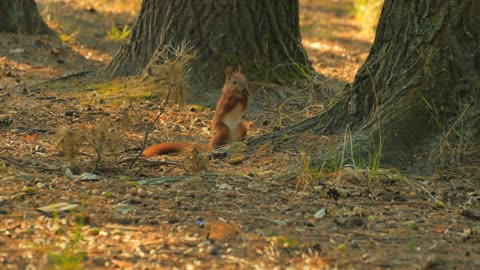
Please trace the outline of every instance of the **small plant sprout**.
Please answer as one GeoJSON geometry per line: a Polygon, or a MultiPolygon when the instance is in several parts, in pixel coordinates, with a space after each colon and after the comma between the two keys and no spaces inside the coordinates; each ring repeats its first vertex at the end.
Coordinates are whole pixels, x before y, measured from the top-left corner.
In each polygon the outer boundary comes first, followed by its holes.
{"type": "Polygon", "coordinates": [[[124,25],[124,27],[120,30],[117,26],[113,24],[110,29],[110,30],[107,31],[106,38],[108,40],[120,41],[125,40],[131,33],[131,29],[127,26],[129,25],[124,25]]]}

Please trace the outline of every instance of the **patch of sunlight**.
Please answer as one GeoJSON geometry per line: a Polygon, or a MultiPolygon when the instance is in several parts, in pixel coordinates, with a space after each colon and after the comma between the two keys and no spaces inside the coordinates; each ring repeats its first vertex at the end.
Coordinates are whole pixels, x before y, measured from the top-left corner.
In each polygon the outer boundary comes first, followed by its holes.
{"type": "Polygon", "coordinates": [[[108,63],[111,59],[112,55],[103,52],[99,50],[93,49],[81,44],[77,44],[75,45],[71,45],[71,49],[77,54],[82,56],[86,59],[92,60],[104,63],[108,63]]]}
{"type": "Polygon", "coordinates": [[[303,46],[307,49],[309,49],[321,52],[325,52],[334,53],[340,55],[341,55],[345,52],[345,48],[341,46],[339,46],[335,44],[329,44],[317,41],[313,42],[305,39],[302,40],[303,46]]]}

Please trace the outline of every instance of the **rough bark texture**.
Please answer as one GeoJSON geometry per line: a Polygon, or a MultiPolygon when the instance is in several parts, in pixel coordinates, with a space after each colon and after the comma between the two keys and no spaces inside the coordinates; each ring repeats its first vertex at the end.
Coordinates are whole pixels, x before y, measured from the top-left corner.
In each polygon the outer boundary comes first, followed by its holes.
{"type": "Polygon", "coordinates": [[[37,6],[33,0],[2,0],[0,3],[0,31],[24,34],[49,34],[53,32],[45,23],[38,13],[37,6]]]}
{"type": "Polygon", "coordinates": [[[294,133],[312,129],[319,133],[328,133],[343,132],[347,123],[355,130],[357,136],[378,142],[381,135],[384,145],[383,156],[391,161],[397,161],[402,157],[408,157],[431,150],[434,141],[443,138],[445,132],[455,127],[460,136],[450,132],[452,142],[460,139],[471,147],[478,147],[477,140],[479,136],[480,109],[478,97],[480,93],[480,2],[476,0],[386,0],[378,26],[375,40],[369,56],[358,72],[352,84],[346,88],[341,97],[321,115],[298,124],[283,133],[294,133]],[[437,109],[437,117],[433,117],[424,100],[437,109]],[[434,118],[441,124],[440,128],[434,118]]]}
{"type": "Polygon", "coordinates": [[[137,74],[146,66],[156,49],[171,44],[176,47],[184,40],[189,42],[196,49],[198,56],[192,67],[192,75],[191,84],[194,92],[207,92],[214,89],[219,94],[218,90],[221,86],[224,78],[224,71],[227,65],[235,66],[240,65],[248,76],[249,80],[282,82],[297,77],[302,77],[301,67],[311,72],[311,66],[305,56],[301,41],[298,12],[298,0],[277,1],[273,0],[260,1],[252,0],[208,0],[202,1],[180,0],[168,0],[162,1],[144,0],[138,20],[129,39],[116,54],[107,68],[107,73],[113,76],[121,76],[137,74]]]}
{"type": "Polygon", "coordinates": [[[458,119],[464,126],[456,126],[464,138],[472,142],[478,137],[479,111],[478,97],[480,90],[480,2],[475,0],[411,1],[386,1],[375,40],[370,55],[362,68],[358,72],[352,87],[353,93],[350,108],[351,121],[363,124],[362,128],[377,129],[378,118],[373,116],[377,101],[379,105],[380,117],[386,146],[393,150],[405,150],[409,152],[420,148],[441,131],[430,113],[424,100],[437,109],[439,121],[445,129],[451,128],[458,119]]]}

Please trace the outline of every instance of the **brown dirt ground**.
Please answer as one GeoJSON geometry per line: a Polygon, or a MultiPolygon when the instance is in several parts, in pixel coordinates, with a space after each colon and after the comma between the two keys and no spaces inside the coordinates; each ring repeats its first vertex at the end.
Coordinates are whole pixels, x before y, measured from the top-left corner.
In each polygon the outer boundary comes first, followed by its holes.
{"type": "MultiPolygon", "coordinates": [[[[147,123],[153,119],[161,107],[160,102],[145,100],[135,101],[128,132],[120,127],[126,121],[123,111],[127,105],[114,103],[111,96],[98,94],[95,90],[77,91],[73,83],[66,92],[35,87],[35,83],[81,71],[99,69],[109,61],[121,42],[104,39],[112,24],[120,28],[134,23],[139,1],[78,1],[44,0],[38,1],[44,17],[56,31],[66,36],[79,32],[63,43],[54,37],[28,36],[0,33],[0,269],[339,269],[480,269],[479,186],[478,167],[465,165],[440,171],[431,176],[415,176],[393,168],[365,169],[335,164],[319,172],[305,165],[311,156],[317,156],[328,151],[328,147],[344,138],[330,138],[306,134],[294,145],[266,144],[257,149],[247,149],[241,143],[226,149],[227,156],[211,160],[193,150],[181,155],[138,160],[131,169],[128,165],[141,147],[147,123]],[[64,126],[71,127],[91,142],[82,144],[76,158],[69,162],[58,147],[64,126]],[[94,168],[96,155],[91,146],[105,143],[115,148],[110,155],[106,148],[103,162],[94,168]],[[65,203],[66,210],[54,212],[41,208],[56,203],[65,203]]],[[[304,44],[316,69],[336,82],[333,88],[341,89],[342,84],[352,80],[355,72],[367,56],[373,36],[363,34],[351,14],[352,0],[324,1],[302,0],[300,12],[304,44]]],[[[150,137],[150,142],[172,139],[207,142],[212,111],[180,110],[167,106],[150,137]]],[[[280,114],[247,115],[252,124],[250,135],[270,132],[277,127],[263,124],[277,122],[280,114]]]]}

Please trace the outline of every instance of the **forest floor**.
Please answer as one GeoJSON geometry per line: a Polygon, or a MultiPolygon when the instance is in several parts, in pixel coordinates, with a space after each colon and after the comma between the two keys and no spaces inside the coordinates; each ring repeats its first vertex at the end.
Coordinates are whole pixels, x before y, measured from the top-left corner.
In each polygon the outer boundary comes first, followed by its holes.
{"type": "MultiPolygon", "coordinates": [[[[369,161],[362,164],[343,160],[315,169],[309,165],[309,158],[319,156],[342,139],[306,134],[296,145],[282,145],[272,142],[252,150],[240,143],[218,151],[214,157],[192,150],[180,155],[138,159],[130,166],[142,146],[147,126],[161,109],[161,100],[143,99],[122,101],[111,92],[107,94],[95,89],[84,90],[74,81],[62,91],[38,86],[40,82],[86,70],[97,70],[107,63],[122,43],[121,32],[125,25],[132,27],[141,1],[89,1],[43,0],[38,2],[44,18],[61,38],[0,33],[0,269],[480,269],[480,174],[478,166],[457,165],[423,176],[369,161]],[[68,150],[78,149],[73,159],[67,159],[68,150]]],[[[364,33],[353,15],[353,0],[323,1],[302,0],[300,11],[304,45],[315,68],[334,82],[329,87],[341,90],[344,84],[352,81],[356,71],[366,58],[373,39],[373,34],[364,33]]],[[[149,137],[149,144],[169,139],[207,142],[211,132],[208,126],[214,112],[198,106],[188,106],[189,111],[167,106],[149,137]]],[[[278,129],[289,115],[280,110],[246,114],[251,126],[248,136],[257,136],[278,129]]],[[[294,120],[311,116],[311,110],[301,109],[294,120]]]]}

